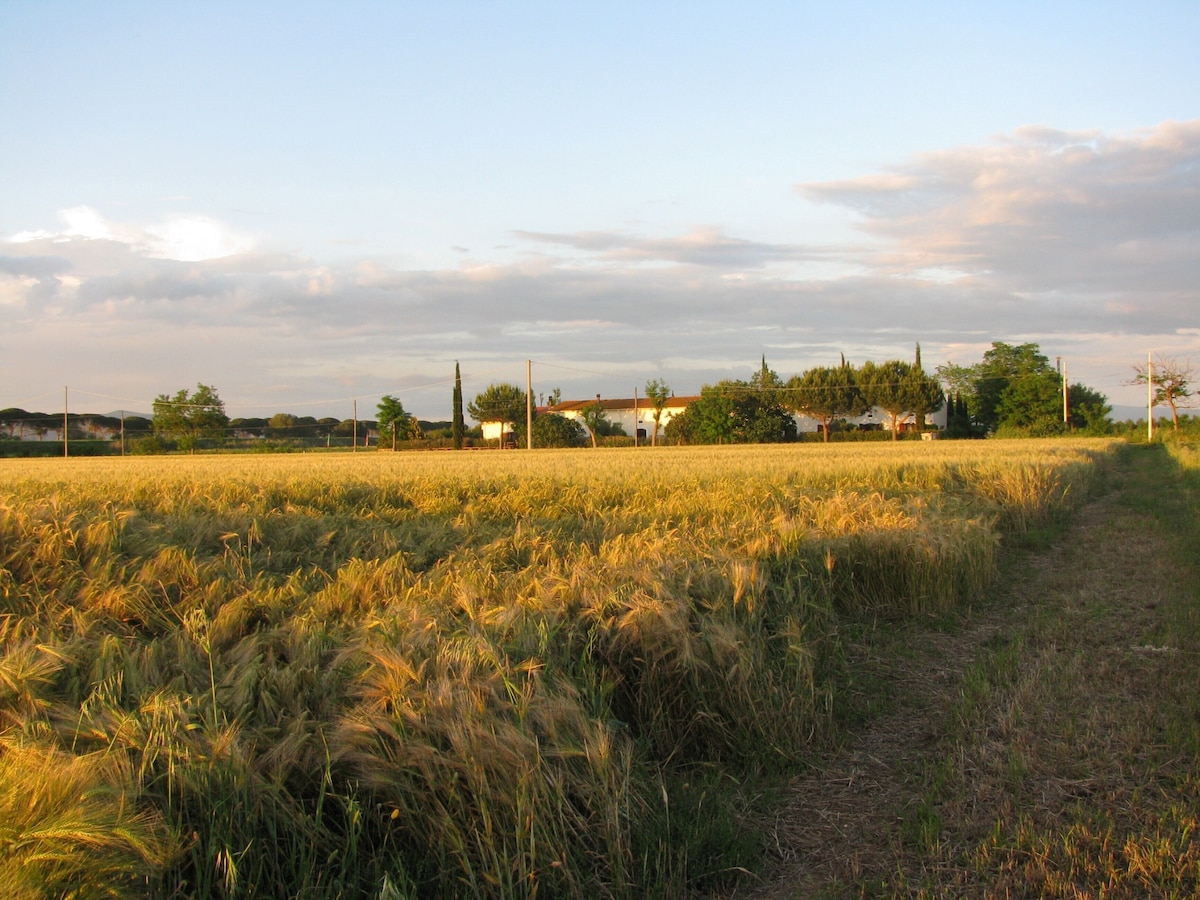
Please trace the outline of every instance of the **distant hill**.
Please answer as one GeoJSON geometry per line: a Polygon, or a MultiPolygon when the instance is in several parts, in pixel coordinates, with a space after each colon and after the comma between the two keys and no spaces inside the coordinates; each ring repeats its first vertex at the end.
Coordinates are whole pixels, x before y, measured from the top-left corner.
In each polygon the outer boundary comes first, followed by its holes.
{"type": "Polygon", "coordinates": [[[127,410],[117,410],[102,414],[108,417],[120,419],[123,415],[125,418],[138,417],[149,419],[153,419],[153,413],[131,411],[127,410]]]}
{"type": "MultiPolygon", "coordinates": [[[[1110,417],[1113,422],[1146,420],[1146,406],[1114,405],[1110,417]]],[[[1156,416],[1165,416],[1169,415],[1169,411],[1165,408],[1156,410],[1156,416]]]]}

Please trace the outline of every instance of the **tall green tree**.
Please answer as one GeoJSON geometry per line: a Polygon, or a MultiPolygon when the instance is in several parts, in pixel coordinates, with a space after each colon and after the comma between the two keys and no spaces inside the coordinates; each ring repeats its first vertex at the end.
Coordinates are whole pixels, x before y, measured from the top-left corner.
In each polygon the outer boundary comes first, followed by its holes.
{"type": "Polygon", "coordinates": [[[974,393],[977,403],[972,411],[976,420],[991,433],[1003,425],[1024,429],[1035,422],[1056,418],[1061,422],[1061,402],[1060,383],[1051,384],[1059,375],[1035,342],[1013,345],[1002,342],[994,342],[975,371],[974,393]],[[1033,402],[1038,404],[1036,409],[1021,410],[1021,402],[1033,402]]]}
{"type": "MultiPolygon", "coordinates": [[[[578,421],[556,413],[543,413],[533,418],[533,447],[538,448],[562,448],[577,447],[586,441],[583,428],[578,421]]],[[[519,423],[517,429],[518,441],[523,434],[524,423],[519,423]]]]}
{"type": "Polygon", "coordinates": [[[672,419],[668,426],[668,433],[673,440],[683,443],[770,443],[793,440],[796,435],[795,421],[784,401],[784,383],[767,365],[764,358],[761,368],[748,380],[725,380],[702,389],[700,398],[692,402],[684,412],[672,419]]]}
{"type": "Polygon", "coordinates": [[[469,415],[481,424],[491,422],[502,424],[502,433],[505,427],[515,427],[520,422],[524,421],[527,402],[526,392],[516,385],[500,383],[491,385],[477,395],[467,406],[469,415]]]}
{"type": "Polygon", "coordinates": [[[171,396],[162,393],[153,401],[152,420],[155,433],[162,437],[174,440],[180,449],[193,452],[201,440],[221,441],[229,422],[224,405],[214,387],[198,383],[194,393],[183,388],[171,396]]]}
{"type": "Polygon", "coordinates": [[[391,448],[394,452],[399,436],[407,438],[410,434],[414,419],[404,408],[400,400],[391,395],[384,395],[378,405],[377,427],[381,433],[388,431],[391,436],[391,448]]]}
{"type": "Polygon", "coordinates": [[[921,349],[918,342],[915,349],[914,363],[910,369],[904,387],[910,411],[913,415],[918,428],[923,430],[927,417],[941,409],[946,403],[946,396],[937,378],[925,372],[921,357],[921,349]]]}
{"type": "Polygon", "coordinates": [[[1041,437],[1064,433],[1068,426],[1063,420],[1062,377],[1051,367],[1043,371],[1031,371],[1012,378],[1000,393],[995,408],[995,432],[1003,434],[1018,434],[1041,437]]]}
{"type": "Polygon", "coordinates": [[[773,443],[794,440],[796,436],[796,422],[785,400],[785,382],[768,366],[764,355],[759,369],[748,382],[734,382],[733,398],[739,442],[754,443],[773,443]]]}
{"type": "Polygon", "coordinates": [[[683,412],[673,417],[666,427],[667,438],[673,441],[685,444],[724,444],[737,442],[736,412],[729,382],[721,382],[715,385],[704,385],[698,398],[691,402],[683,412]]]}
{"type": "Polygon", "coordinates": [[[890,360],[882,363],[866,362],[859,369],[857,375],[858,384],[866,403],[887,413],[893,441],[898,439],[901,424],[911,413],[911,407],[907,396],[906,385],[910,375],[911,365],[899,360],[890,360]]]}
{"type": "Polygon", "coordinates": [[[981,436],[981,432],[972,421],[965,398],[960,393],[955,393],[948,397],[945,436],[951,438],[972,438],[981,436]]]}
{"type": "Polygon", "coordinates": [[[1071,384],[1068,390],[1069,425],[1072,430],[1080,431],[1096,436],[1110,434],[1112,429],[1111,414],[1112,408],[1104,394],[1082,384],[1071,384]]]}
{"type": "Polygon", "coordinates": [[[889,417],[893,441],[898,439],[901,425],[910,418],[921,428],[929,414],[941,408],[944,402],[944,396],[939,382],[924,372],[920,359],[920,349],[918,344],[914,363],[909,363],[899,360],[890,360],[883,363],[866,362],[856,373],[857,382],[863,398],[868,405],[882,409],[889,417]]]}
{"type": "Polygon", "coordinates": [[[820,422],[825,442],[829,441],[831,425],[836,419],[863,414],[870,408],[857,384],[853,367],[843,359],[840,366],[832,367],[815,367],[789,380],[786,385],[786,395],[792,410],[820,422]]]}
{"type": "Polygon", "coordinates": [[[464,447],[465,425],[463,410],[463,401],[462,384],[459,364],[456,360],[455,371],[455,380],[452,397],[452,442],[455,450],[460,450],[464,447]]]}
{"type": "Polygon", "coordinates": [[[936,375],[948,395],[961,397],[965,399],[966,395],[973,393],[975,388],[976,371],[974,366],[966,366],[952,363],[948,363],[936,367],[936,375]]]}
{"type": "Polygon", "coordinates": [[[1069,428],[1085,429],[1092,433],[1102,433],[1108,429],[1108,414],[1111,410],[1105,396],[1081,384],[1068,386],[1067,393],[1069,417],[1063,422],[1063,377],[1035,342],[1014,345],[1003,342],[994,342],[981,361],[973,366],[946,366],[938,368],[938,375],[953,393],[966,401],[973,429],[983,433],[1045,436],[1063,433],[1069,428]],[[1079,400],[1078,410],[1070,411],[1075,404],[1073,397],[1079,400]]]}
{"type": "Polygon", "coordinates": [[[646,383],[644,389],[646,397],[650,401],[653,412],[652,417],[654,425],[652,433],[652,446],[656,446],[658,433],[660,429],[663,411],[672,394],[671,389],[667,383],[660,379],[652,379],[646,383]]]}

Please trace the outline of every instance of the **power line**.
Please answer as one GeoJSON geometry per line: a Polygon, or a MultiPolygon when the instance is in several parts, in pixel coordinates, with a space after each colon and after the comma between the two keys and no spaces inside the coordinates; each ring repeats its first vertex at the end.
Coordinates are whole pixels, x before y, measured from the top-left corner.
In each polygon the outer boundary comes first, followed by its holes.
{"type": "Polygon", "coordinates": [[[569,366],[559,364],[540,362],[536,360],[532,360],[533,364],[540,366],[588,374],[598,375],[604,377],[619,378],[626,377],[625,373],[608,372],[569,366]]]}
{"type": "Polygon", "coordinates": [[[57,392],[47,392],[24,401],[22,401],[22,406],[13,408],[23,408],[34,404],[46,398],[53,397],[57,400],[57,392]]]}

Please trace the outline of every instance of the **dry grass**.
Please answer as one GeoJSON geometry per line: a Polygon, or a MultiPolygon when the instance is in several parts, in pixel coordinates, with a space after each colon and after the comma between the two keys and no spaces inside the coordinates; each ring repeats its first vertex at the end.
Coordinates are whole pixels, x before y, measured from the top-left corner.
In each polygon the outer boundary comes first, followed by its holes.
{"type": "Polygon", "coordinates": [[[9,735],[0,744],[0,892],[5,898],[138,896],[144,892],[152,877],[170,862],[174,845],[158,814],[138,803],[139,790],[127,759],[121,754],[99,752],[77,755],[9,735]]]}

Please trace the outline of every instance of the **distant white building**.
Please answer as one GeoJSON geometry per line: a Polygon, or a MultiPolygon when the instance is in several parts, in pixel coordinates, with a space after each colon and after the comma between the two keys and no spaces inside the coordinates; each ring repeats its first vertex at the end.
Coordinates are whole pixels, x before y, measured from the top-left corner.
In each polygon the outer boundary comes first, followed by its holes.
{"type": "MultiPolygon", "coordinates": [[[[860,430],[878,430],[891,431],[893,426],[892,416],[881,408],[876,407],[861,416],[844,418],[847,424],[860,430]]],[[[948,420],[946,406],[941,409],[925,416],[925,428],[945,429],[948,420]]],[[[801,433],[821,431],[821,421],[803,415],[796,415],[797,430],[801,433]]],[[[900,432],[912,431],[916,429],[916,420],[913,414],[907,413],[900,416],[900,432]]]]}
{"type": "MultiPolygon", "coordinates": [[[[650,401],[644,398],[631,399],[597,399],[565,401],[543,410],[577,420],[586,428],[583,418],[583,409],[599,402],[609,422],[620,425],[627,435],[647,439],[654,433],[654,409],[650,401]]],[[[863,415],[845,419],[848,425],[861,430],[892,430],[892,416],[880,408],[874,408],[863,415]]],[[[662,412],[659,425],[660,440],[668,422],[686,409],[689,404],[700,399],[698,395],[670,397],[662,412]]],[[[801,433],[814,433],[821,431],[821,424],[818,420],[802,415],[796,415],[797,430],[801,433]]],[[[947,422],[947,412],[944,408],[925,417],[925,428],[945,429],[947,422]]],[[[915,418],[911,413],[900,417],[900,431],[910,431],[916,428],[915,418]]],[[[496,439],[498,431],[494,430],[490,439],[496,439]]],[[[485,424],[484,436],[489,437],[485,424]]]]}
{"type": "MultiPolygon", "coordinates": [[[[606,399],[594,399],[565,401],[550,407],[545,411],[562,415],[567,418],[577,420],[586,429],[586,424],[583,420],[583,410],[599,402],[609,422],[620,426],[628,436],[648,440],[653,436],[655,426],[654,419],[655,411],[653,403],[646,398],[606,399]]],[[[659,421],[658,434],[661,440],[666,426],[673,417],[683,412],[691,402],[698,400],[698,396],[672,396],[662,409],[659,421]]]]}
{"type": "Polygon", "coordinates": [[[494,421],[480,422],[481,436],[486,441],[501,441],[505,444],[512,444],[515,440],[515,423],[494,421]]]}

